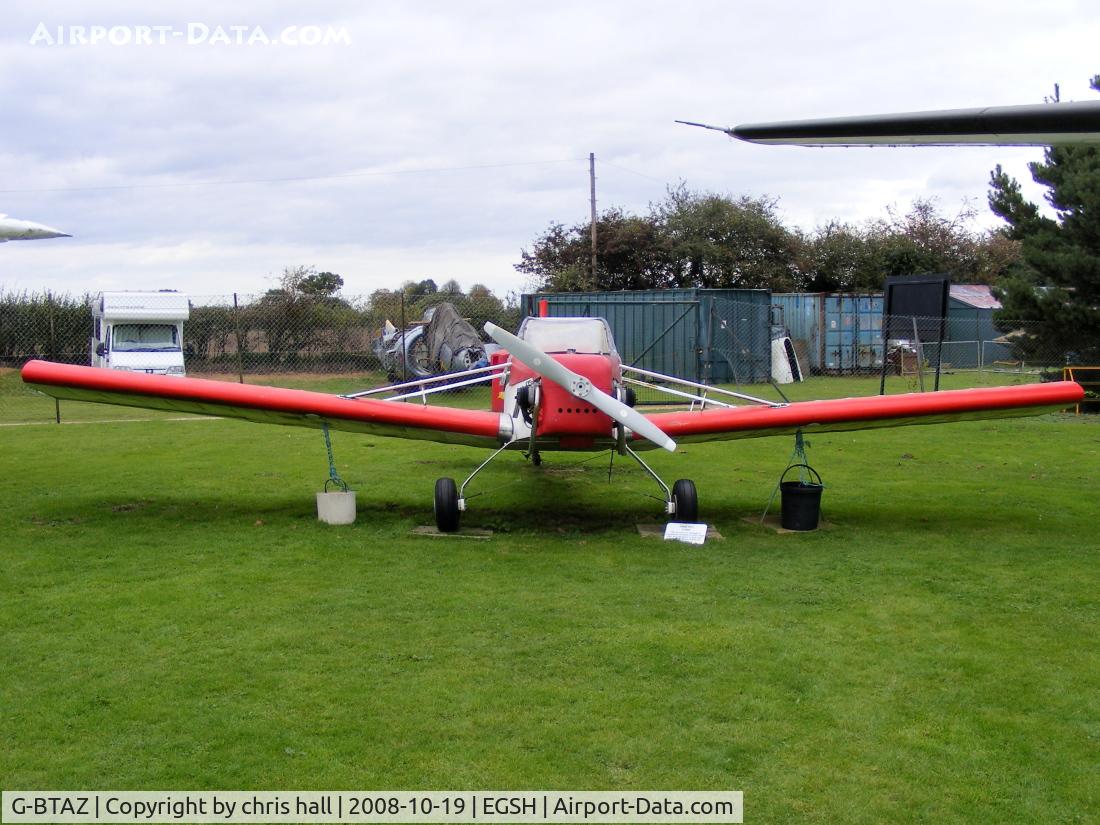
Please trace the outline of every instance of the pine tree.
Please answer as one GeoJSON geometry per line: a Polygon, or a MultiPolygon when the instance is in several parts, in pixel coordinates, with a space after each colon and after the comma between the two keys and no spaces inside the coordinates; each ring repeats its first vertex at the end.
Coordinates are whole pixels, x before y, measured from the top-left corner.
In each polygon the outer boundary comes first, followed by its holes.
{"type": "MultiPolygon", "coordinates": [[[[1055,211],[1055,218],[1044,216],[1036,205],[1024,199],[1018,182],[997,166],[991,176],[990,208],[1008,223],[1006,236],[1021,243],[1022,263],[1001,283],[1000,296],[1003,307],[997,318],[1024,322],[1028,335],[1020,338],[1026,357],[1049,358],[1055,352],[1084,363],[1100,363],[1100,148],[1095,145],[1065,145],[1048,147],[1043,161],[1028,164],[1033,180],[1047,188],[1046,200],[1055,211]]],[[[1091,80],[1092,89],[1100,91],[1100,74],[1091,80]]]]}

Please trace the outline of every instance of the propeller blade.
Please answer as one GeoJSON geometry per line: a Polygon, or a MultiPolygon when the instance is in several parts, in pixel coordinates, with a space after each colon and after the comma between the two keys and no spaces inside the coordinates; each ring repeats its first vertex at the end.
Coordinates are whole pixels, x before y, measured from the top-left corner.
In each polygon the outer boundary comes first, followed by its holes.
{"type": "Polygon", "coordinates": [[[676,443],[645,416],[594,386],[589,379],[570,370],[555,359],[514,335],[487,321],[484,327],[485,332],[513,356],[533,370],[558,384],[578,398],[589,402],[599,410],[637,434],[670,452],[675,452],[676,443]]]}

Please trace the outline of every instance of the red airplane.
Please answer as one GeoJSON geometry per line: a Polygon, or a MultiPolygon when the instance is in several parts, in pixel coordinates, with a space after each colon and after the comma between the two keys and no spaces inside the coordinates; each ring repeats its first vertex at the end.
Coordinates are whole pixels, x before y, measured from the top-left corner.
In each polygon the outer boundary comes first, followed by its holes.
{"type": "MultiPolygon", "coordinates": [[[[382,390],[336,397],[314,392],[150,375],[33,361],[22,368],[23,381],[54,397],[237,418],[260,422],[335,429],[491,448],[495,451],[458,486],[450,477],[436,481],[435,518],[440,531],[456,531],[470,481],[494,458],[507,449],[523,449],[535,464],[546,450],[615,451],[633,457],[663,489],[666,514],[679,521],[695,521],[699,515],[695,484],[682,478],[670,488],[639,457],[636,451],[657,446],[674,452],[677,443],[808,432],[835,431],[1038,414],[1076,404],[1085,396],[1082,387],[1072,382],[780,404],[622,365],[606,321],[592,318],[526,318],[517,337],[489,323],[484,329],[509,353],[500,364],[442,377],[432,390],[423,381],[383,389],[412,390],[381,401],[366,397],[382,390]],[[485,379],[493,382],[493,410],[481,411],[393,403],[485,379]],[[633,409],[633,386],[647,378],[680,385],[696,392],[659,388],[691,402],[690,410],[645,415],[633,409]]],[[[751,142],[812,145],[987,144],[1043,145],[1100,142],[1100,102],[995,107],[742,125],[731,128],[705,126],[751,142]]]]}
{"type": "Polygon", "coordinates": [[[637,455],[640,450],[658,447],[674,452],[678,444],[785,434],[836,431],[1039,414],[1076,404],[1085,394],[1079,384],[1067,382],[780,404],[623,365],[606,321],[600,318],[528,318],[515,336],[489,323],[484,330],[505,349],[491,366],[344,396],[208,380],[151,375],[39,361],[27,362],[22,371],[23,381],[53,397],[243,419],[257,422],[333,429],[494,449],[459,486],[452,478],[440,478],[435,485],[434,514],[439,531],[455,531],[467,503],[466,488],[477,474],[504,450],[521,450],[537,465],[544,451],[616,451],[637,461],[662,489],[666,513],[672,520],[693,522],[698,519],[697,491],[692,480],[679,479],[670,487],[637,455]],[[487,411],[426,406],[426,395],[491,380],[493,408],[487,411]],[[688,410],[645,415],[633,408],[634,386],[649,386],[647,379],[661,381],[660,389],[691,403],[688,410]],[[385,390],[398,392],[385,400],[366,397],[385,390]],[[424,397],[424,406],[399,402],[424,397]]]}

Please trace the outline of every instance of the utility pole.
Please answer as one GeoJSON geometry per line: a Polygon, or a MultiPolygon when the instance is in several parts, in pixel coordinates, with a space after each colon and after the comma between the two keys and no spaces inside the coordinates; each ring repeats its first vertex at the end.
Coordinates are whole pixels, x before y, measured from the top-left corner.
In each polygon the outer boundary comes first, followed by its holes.
{"type": "Polygon", "coordinates": [[[595,291],[597,287],[597,218],[596,195],[595,160],[594,153],[590,153],[589,159],[590,163],[590,179],[591,229],[591,257],[590,290],[595,291]]]}

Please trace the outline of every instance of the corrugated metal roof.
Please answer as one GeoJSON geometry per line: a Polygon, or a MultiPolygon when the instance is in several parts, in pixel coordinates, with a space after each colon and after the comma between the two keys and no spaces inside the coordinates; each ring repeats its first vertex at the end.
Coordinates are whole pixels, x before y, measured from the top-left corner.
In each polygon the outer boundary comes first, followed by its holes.
{"type": "Polygon", "coordinates": [[[977,309],[1000,309],[1002,305],[993,295],[989,286],[980,285],[951,284],[950,289],[950,297],[977,309]]]}

